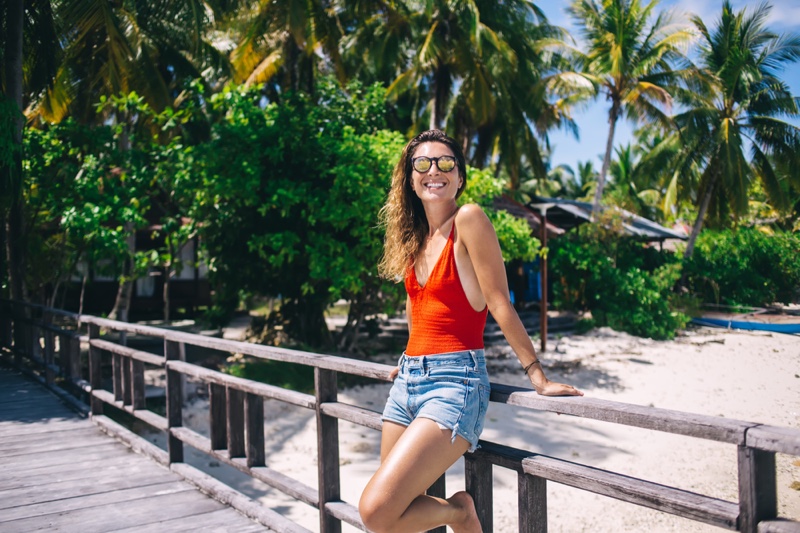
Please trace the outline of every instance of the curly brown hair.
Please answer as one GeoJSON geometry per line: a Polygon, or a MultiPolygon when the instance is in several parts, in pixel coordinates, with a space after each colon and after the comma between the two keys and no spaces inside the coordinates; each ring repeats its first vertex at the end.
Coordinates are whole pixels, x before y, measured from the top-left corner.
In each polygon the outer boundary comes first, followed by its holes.
{"type": "Polygon", "coordinates": [[[423,245],[429,230],[429,226],[422,203],[414,191],[411,180],[412,170],[412,158],[417,148],[424,143],[434,142],[443,144],[449,147],[455,156],[459,177],[463,180],[456,194],[456,199],[460,196],[467,184],[467,174],[465,158],[460,144],[440,130],[435,129],[422,132],[411,140],[404,148],[402,155],[393,172],[391,188],[386,202],[379,214],[380,221],[386,228],[386,233],[383,256],[378,266],[379,273],[383,278],[398,280],[403,279],[409,267],[417,256],[423,245]]]}

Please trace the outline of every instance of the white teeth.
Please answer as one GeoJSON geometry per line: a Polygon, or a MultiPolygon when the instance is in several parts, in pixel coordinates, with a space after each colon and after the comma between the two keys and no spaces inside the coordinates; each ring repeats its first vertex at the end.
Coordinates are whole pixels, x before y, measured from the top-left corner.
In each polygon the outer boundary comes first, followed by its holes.
{"type": "Polygon", "coordinates": [[[444,183],[429,183],[425,185],[428,188],[436,188],[434,189],[442,188],[444,187],[444,183]]]}

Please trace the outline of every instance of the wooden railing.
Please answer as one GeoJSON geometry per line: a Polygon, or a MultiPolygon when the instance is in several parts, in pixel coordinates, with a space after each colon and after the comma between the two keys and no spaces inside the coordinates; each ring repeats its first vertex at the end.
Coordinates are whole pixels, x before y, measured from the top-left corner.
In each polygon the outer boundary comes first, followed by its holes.
{"type": "MultiPolygon", "coordinates": [[[[28,304],[0,300],[0,346],[22,368],[27,368],[64,396],[69,392],[87,397],[93,420],[109,433],[174,470],[213,495],[276,531],[303,531],[307,530],[184,463],[184,444],[190,446],[318,510],[320,532],[339,532],[343,521],[364,530],[356,507],[340,498],[338,419],[381,431],[380,413],[338,401],[337,373],[345,373],[387,382],[390,366],[345,358],[247,343],[115,321],[28,304]],[[263,399],[272,399],[313,410],[316,414],[318,489],[269,468],[265,461],[263,399]],[[315,394],[305,394],[233,376],[185,362],[186,345],[314,367],[315,394]],[[188,376],[209,386],[209,438],[183,426],[183,383],[188,376]],[[167,450],[156,447],[102,414],[107,404],[119,408],[167,436],[167,450]],[[145,367],[166,369],[166,416],[161,416],[145,407],[145,367]],[[140,335],[164,340],[163,356],[141,351],[102,338],[101,331],[140,335]],[[103,388],[102,369],[110,356],[112,370],[111,391],[103,388]],[[81,345],[89,348],[83,365],[81,345]]],[[[547,532],[547,482],[559,483],[730,530],[752,533],[800,531],[800,522],[778,517],[775,453],[800,456],[800,430],[589,398],[542,397],[527,389],[492,383],[491,401],[529,409],[559,413],[731,444],[738,452],[738,502],[728,501],[483,440],[478,451],[465,455],[465,484],[474,499],[484,531],[493,532],[492,468],[497,466],[518,472],[519,532],[547,532]]],[[[443,475],[428,492],[441,497],[446,493],[443,475]]]]}

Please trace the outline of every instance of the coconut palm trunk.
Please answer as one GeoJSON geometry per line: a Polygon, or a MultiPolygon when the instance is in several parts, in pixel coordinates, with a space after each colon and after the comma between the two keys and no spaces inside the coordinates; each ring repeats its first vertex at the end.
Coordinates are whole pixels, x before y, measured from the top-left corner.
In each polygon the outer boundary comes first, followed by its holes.
{"type": "Polygon", "coordinates": [[[10,205],[3,222],[6,226],[6,249],[11,299],[21,300],[26,297],[24,278],[24,228],[22,194],[22,156],[21,152],[23,120],[22,111],[23,67],[23,30],[24,12],[22,0],[9,0],[6,4],[6,16],[5,65],[6,97],[14,107],[15,115],[12,122],[12,142],[15,147],[11,161],[2,170],[10,196],[10,205]]]}
{"type": "Polygon", "coordinates": [[[691,233],[689,237],[684,255],[684,260],[691,259],[697,238],[702,228],[703,222],[713,195],[717,180],[716,174],[714,175],[707,188],[703,197],[703,199],[699,207],[699,211],[694,223],[691,233]]]}
{"type": "Polygon", "coordinates": [[[615,99],[609,112],[609,129],[603,163],[598,179],[593,203],[592,214],[592,218],[595,219],[599,211],[606,179],[610,166],[614,140],[616,125],[618,121],[620,113],[620,102],[615,99]]]}

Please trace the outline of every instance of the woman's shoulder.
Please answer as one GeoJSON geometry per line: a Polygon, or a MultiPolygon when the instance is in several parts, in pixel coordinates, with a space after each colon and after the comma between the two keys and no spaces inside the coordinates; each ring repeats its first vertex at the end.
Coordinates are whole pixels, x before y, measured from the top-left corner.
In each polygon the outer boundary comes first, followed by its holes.
{"type": "Polygon", "coordinates": [[[463,222],[474,222],[478,220],[486,219],[486,213],[483,212],[483,208],[477,204],[465,204],[458,208],[458,212],[456,214],[456,224],[459,224],[463,222]]]}
{"type": "Polygon", "coordinates": [[[460,207],[456,215],[455,222],[457,230],[463,233],[471,234],[489,230],[493,231],[493,226],[482,208],[476,204],[466,204],[460,207]]]}

